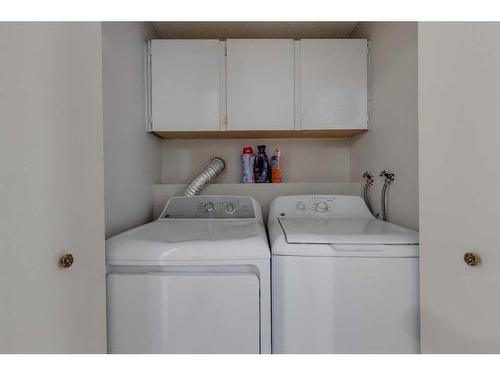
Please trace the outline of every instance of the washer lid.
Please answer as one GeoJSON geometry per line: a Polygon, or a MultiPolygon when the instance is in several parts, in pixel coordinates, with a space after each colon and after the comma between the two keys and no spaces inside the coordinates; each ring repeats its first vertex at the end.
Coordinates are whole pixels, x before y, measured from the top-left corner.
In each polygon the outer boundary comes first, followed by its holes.
{"type": "Polygon", "coordinates": [[[419,244],[419,239],[418,232],[387,222],[373,218],[298,218],[278,218],[279,222],[285,234],[287,243],[292,244],[353,244],[376,245],[398,245],[419,244]]]}
{"type": "Polygon", "coordinates": [[[230,219],[226,220],[186,219],[160,219],[153,222],[133,229],[115,236],[106,241],[106,259],[109,264],[158,264],[170,261],[219,260],[252,259],[266,259],[270,257],[270,253],[265,230],[262,224],[254,219],[230,219]]]}

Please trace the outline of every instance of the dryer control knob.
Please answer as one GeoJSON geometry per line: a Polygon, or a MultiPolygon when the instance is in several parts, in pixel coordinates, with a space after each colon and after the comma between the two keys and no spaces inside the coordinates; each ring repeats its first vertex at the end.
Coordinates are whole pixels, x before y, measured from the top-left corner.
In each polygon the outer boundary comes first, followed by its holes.
{"type": "Polygon", "coordinates": [[[235,208],[233,204],[228,204],[225,209],[225,212],[229,214],[234,214],[235,210],[235,208]]]}
{"type": "Polygon", "coordinates": [[[326,202],[318,202],[315,206],[316,211],[319,212],[324,212],[328,211],[328,206],[326,202]]]}
{"type": "Polygon", "coordinates": [[[207,214],[211,214],[215,212],[216,210],[216,209],[213,203],[209,202],[204,205],[204,212],[207,214]]]}

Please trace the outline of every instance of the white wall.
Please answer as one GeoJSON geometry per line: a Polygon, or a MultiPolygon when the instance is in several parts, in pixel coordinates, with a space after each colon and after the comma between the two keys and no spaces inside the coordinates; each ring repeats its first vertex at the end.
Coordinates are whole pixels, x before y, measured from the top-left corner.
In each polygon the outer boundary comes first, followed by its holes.
{"type": "Polygon", "coordinates": [[[152,220],[153,204],[153,184],[160,181],[160,141],[156,136],[145,133],[145,103],[144,54],[145,42],[155,36],[153,27],[146,23],[124,23],[104,22],[102,27],[104,135],[104,174],[106,238],[110,236],[152,220]]]}
{"type": "Polygon", "coordinates": [[[395,180],[390,187],[388,198],[389,202],[388,214],[390,221],[418,230],[418,69],[417,22],[362,22],[356,27],[351,35],[352,38],[368,38],[371,43],[371,57],[369,95],[371,109],[369,131],[353,139],[351,147],[350,171],[351,181],[362,181],[362,173],[367,170],[374,175],[377,182],[373,188],[371,197],[376,212],[380,212],[380,191],[382,186],[381,179],[378,175],[381,170],[388,169],[395,173],[395,180]]]}
{"type": "Polygon", "coordinates": [[[241,168],[240,163],[240,156],[244,146],[249,145],[253,147],[256,154],[258,144],[267,144],[266,152],[270,158],[275,149],[279,145],[281,149],[282,159],[282,174],[283,182],[349,182],[349,140],[317,139],[255,139],[251,140],[239,139],[192,139],[188,140],[162,140],[162,170],[161,183],[167,184],[186,183],[207,164],[212,156],[221,156],[226,162],[226,170],[215,182],[220,183],[236,183],[240,181],[241,168]]]}

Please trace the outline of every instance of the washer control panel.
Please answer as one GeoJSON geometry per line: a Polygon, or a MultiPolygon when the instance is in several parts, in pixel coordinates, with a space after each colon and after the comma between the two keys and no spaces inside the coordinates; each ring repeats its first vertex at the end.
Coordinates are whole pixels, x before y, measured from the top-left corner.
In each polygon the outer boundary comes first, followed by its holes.
{"type": "Polygon", "coordinates": [[[282,196],[275,199],[271,205],[269,213],[270,217],[300,217],[323,218],[344,218],[348,217],[363,218],[373,218],[364,201],[360,196],[352,195],[296,195],[294,196],[282,196]]]}
{"type": "Polygon", "coordinates": [[[230,218],[241,219],[255,218],[255,212],[252,199],[248,197],[231,197],[198,196],[194,197],[174,197],[169,200],[166,207],[162,213],[161,218],[198,218],[221,219],[226,219],[230,218]]]}
{"type": "Polygon", "coordinates": [[[297,200],[295,204],[295,211],[300,212],[309,212],[326,213],[331,211],[333,207],[336,198],[329,196],[310,196],[306,199],[302,198],[297,200]]]}

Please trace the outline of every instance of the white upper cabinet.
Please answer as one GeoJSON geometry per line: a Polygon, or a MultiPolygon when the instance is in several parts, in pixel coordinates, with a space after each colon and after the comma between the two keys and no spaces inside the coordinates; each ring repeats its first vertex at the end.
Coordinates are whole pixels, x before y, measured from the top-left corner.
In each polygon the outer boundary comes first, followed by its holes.
{"type": "Polygon", "coordinates": [[[367,129],[367,70],[368,52],[367,41],[363,39],[305,39],[300,41],[300,92],[301,130],[353,129],[367,129]]]}
{"type": "Polygon", "coordinates": [[[152,130],[157,131],[220,131],[221,95],[221,66],[223,66],[223,55],[220,40],[153,40],[150,46],[151,50],[150,71],[151,116],[152,130]]]}
{"type": "Polygon", "coordinates": [[[165,40],[151,40],[148,68],[148,122],[152,131],[163,133],[162,136],[190,136],[179,132],[201,132],[205,136],[222,136],[217,131],[283,131],[275,134],[292,135],[292,131],[304,131],[300,135],[330,134],[352,130],[356,134],[367,128],[367,86],[368,50],[367,41],[363,39],[308,39],[297,41],[290,39],[230,39],[226,41],[212,40],[165,40]],[[326,132],[306,132],[311,130],[321,130],[326,132]]]}
{"type": "Polygon", "coordinates": [[[294,130],[294,41],[290,39],[241,39],[227,41],[227,130],[294,130]]]}

